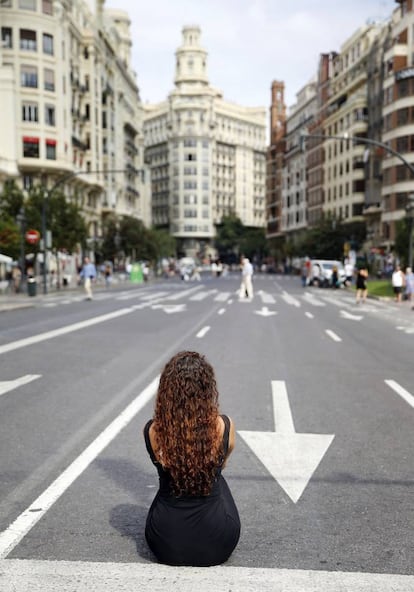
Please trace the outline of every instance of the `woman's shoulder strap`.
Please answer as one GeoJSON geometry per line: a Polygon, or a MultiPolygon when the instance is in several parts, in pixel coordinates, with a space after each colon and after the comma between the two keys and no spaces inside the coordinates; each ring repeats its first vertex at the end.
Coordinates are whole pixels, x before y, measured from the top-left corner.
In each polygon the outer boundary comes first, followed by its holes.
{"type": "Polygon", "coordinates": [[[229,446],[229,441],[230,427],[231,423],[230,418],[226,415],[221,415],[222,420],[223,419],[225,427],[223,435],[223,451],[225,456],[227,455],[229,446]]]}
{"type": "Polygon", "coordinates": [[[156,460],[154,452],[151,443],[149,433],[150,428],[153,422],[152,418],[146,424],[144,428],[144,436],[146,447],[152,461],[156,463],[156,460]]]}

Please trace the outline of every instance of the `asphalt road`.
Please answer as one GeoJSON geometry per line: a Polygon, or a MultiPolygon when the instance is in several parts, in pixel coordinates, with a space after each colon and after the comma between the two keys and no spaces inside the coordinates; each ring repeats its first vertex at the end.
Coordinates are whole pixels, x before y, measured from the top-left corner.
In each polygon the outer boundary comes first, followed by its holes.
{"type": "MultiPolygon", "coordinates": [[[[414,313],[405,305],[372,301],[356,307],[351,292],[302,288],[298,279],[267,275],[254,279],[254,301],[238,301],[239,276],[205,278],[199,283],[170,280],[143,287],[102,292],[90,303],[78,295],[50,298],[29,309],[1,313],[0,324],[0,590],[83,590],[101,574],[100,591],[114,576],[118,589],[129,589],[127,579],[153,582],[138,589],[166,590],[164,568],[155,564],[143,537],[145,517],[157,487],[156,474],[145,449],[141,430],[152,412],[157,377],[170,356],[182,349],[202,351],[217,370],[221,411],[233,417],[238,432],[236,448],[224,472],[241,513],[242,531],[239,545],[226,566],[209,572],[215,590],[414,590],[414,459],[414,313]],[[121,565],[128,565],[131,572],[118,573],[121,565]],[[59,578],[60,587],[52,588],[53,578],[59,578]],[[69,576],[78,573],[77,587],[69,576]]],[[[206,571],[182,569],[176,577],[179,590],[202,589],[206,571]]]]}

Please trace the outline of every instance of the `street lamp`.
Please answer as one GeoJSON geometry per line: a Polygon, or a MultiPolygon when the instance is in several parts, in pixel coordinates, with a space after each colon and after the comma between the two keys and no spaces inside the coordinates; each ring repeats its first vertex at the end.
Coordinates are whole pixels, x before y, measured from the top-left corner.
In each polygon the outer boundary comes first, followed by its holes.
{"type": "Polygon", "coordinates": [[[16,218],[17,221],[20,227],[20,256],[21,278],[21,288],[24,289],[26,267],[25,260],[25,249],[24,244],[25,236],[25,222],[26,222],[24,205],[22,205],[16,218]]]}
{"type": "Polygon", "coordinates": [[[408,265],[411,269],[413,265],[413,237],[414,215],[414,194],[408,194],[408,201],[405,207],[407,217],[409,221],[409,244],[408,265]]]}

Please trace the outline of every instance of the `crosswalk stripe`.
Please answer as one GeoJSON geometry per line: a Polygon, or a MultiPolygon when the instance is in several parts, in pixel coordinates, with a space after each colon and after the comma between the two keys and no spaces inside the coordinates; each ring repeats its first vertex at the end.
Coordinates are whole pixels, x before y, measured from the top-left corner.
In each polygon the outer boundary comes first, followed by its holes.
{"type": "Polygon", "coordinates": [[[43,592],[89,592],[94,589],[103,592],[138,590],[141,592],[201,592],[227,592],[231,590],[239,592],[250,592],[257,589],[263,592],[283,591],[288,592],[353,592],[357,591],[394,592],[414,592],[414,575],[333,571],[221,566],[205,568],[183,567],[174,567],[151,563],[118,563],[112,562],[48,561],[8,559],[0,562],[0,588],[6,592],[25,592],[34,588],[43,592]]]}

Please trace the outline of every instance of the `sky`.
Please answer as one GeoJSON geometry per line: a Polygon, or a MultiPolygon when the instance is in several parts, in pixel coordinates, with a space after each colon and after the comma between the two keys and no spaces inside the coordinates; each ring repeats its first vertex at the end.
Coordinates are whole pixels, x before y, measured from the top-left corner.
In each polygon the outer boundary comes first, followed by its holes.
{"type": "Polygon", "coordinates": [[[370,21],[385,21],[398,6],[396,0],[287,0],[200,0],[106,0],[105,7],[126,10],[131,18],[132,52],[132,67],[136,74],[142,102],[154,103],[162,102],[174,88],[175,52],[182,40],[182,28],[186,25],[198,25],[201,29],[201,44],[208,53],[207,65],[210,84],[221,91],[225,100],[246,106],[270,108],[272,80],[279,80],[285,82],[285,104],[290,108],[296,101],[296,94],[316,73],[320,54],[340,50],[342,44],[361,26],[370,21]]]}

